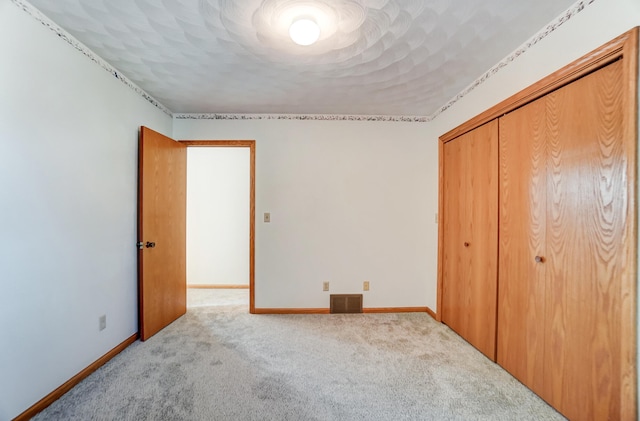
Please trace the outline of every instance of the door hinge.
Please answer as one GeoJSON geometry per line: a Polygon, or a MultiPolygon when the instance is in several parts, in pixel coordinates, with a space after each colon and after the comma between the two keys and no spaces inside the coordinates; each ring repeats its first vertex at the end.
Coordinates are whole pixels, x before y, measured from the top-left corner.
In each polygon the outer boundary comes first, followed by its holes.
{"type": "Polygon", "coordinates": [[[143,249],[144,247],[144,242],[137,242],[136,245],[138,249],[143,249]]]}

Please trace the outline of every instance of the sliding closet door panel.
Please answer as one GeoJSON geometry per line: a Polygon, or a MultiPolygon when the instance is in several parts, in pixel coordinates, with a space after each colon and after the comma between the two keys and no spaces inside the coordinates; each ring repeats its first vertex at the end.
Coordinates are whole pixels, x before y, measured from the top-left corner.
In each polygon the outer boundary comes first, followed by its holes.
{"type": "Polygon", "coordinates": [[[468,187],[473,205],[469,207],[470,235],[469,246],[464,248],[471,254],[470,277],[470,309],[468,322],[469,330],[469,341],[488,357],[495,361],[496,338],[497,290],[498,214],[498,121],[494,120],[472,132],[468,150],[470,154],[467,161],[469,165],[467,169],[470,176],[468,187]]]}
{"type": "Polygon", "coordinates": [[[444,144],[444,216],[443,303],[443,321],[464,338],[491,359],[495,361],[495,345],[497,290],[497,246],[498,168],[497,164],[498,128],[496,120],[444,144]]]}
{"type": "Polygon", "coordinates": [[[467,290],[468,268],[470,263],[468,254],[463,254],[460,245],[465,241],[463,233],[467,227],[462,227],[466,219],[467,211],[465,204],[466,198],[466,174],[464,162],[466,158],[463,142],[458,138],[443,145],[443,211],[443,229],[444,235],[443,248],[442,321],[459,333],[465,330],[464,315],[464,309],[467,305],[466,296],[462,293],[467,290]]]}
{"type": "Polygon", "coordinates": [[[545,307],[544,297],[545,289],[545,236],[546,217],[545,120],[545,103],[542,98],[500,118],[500,186],[499,273],[497,362],[519,380],[539,394],[543,388],[544,325],[545,307]]]}
{"type": "Polygon", "coordinates": [[[571,419],[620,419],[620,388],[621,282],[627,254],[625,236],[627,220],[627,163],[625,158],[622,127],[622,62],[618,61],[547,96],[548,155],[547,258],[546,312],[548,345],[545,357],[545,388],[542,397],[571,419]]]}
{"type": "Polygon", "coordinates": [[[443,259],[443,281],[442,321],[454,329],[461,330],[463,326],[462,307],[460,292],[466,289],[467,269],[470,263],[465,255],[460,252],[459,245],[463,240],[463,224],[466,218],[465,196],[466,174],[464,170],[464,163],[465,155],[462,142],[456,140],[443,144],[443,199],[444,203],[443,222],[444,226],[443,259]]]}

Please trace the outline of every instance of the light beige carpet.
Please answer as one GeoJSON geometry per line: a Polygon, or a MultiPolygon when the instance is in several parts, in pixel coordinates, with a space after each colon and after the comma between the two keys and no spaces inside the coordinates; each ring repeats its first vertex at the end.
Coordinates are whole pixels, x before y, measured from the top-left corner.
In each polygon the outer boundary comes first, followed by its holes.
{"type": "Polygon", "coordinates": [[[96,372],[35,418],[41,420],[559,420],[561,416],[494,363],[490,361],[445,326],[436,322],[426,314],[302,315],[248,315],[248,290],[188,290],[189,311],[186,315],[146,342],[137,342],[96,372]]]}

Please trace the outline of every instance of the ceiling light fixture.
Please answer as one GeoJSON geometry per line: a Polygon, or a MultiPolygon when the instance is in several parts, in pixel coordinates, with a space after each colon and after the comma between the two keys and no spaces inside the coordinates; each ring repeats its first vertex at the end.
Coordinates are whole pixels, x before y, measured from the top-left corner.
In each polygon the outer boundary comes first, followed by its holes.
{"type": "Polygon", "coordinates": [[[301,19],[294,20],[289,29],[289,34],[292,40],[297,44],[303,46],[308,46],[314,44],[320,38],[320,27],[313,19],[307,18],[299,18],[301,19]]]}

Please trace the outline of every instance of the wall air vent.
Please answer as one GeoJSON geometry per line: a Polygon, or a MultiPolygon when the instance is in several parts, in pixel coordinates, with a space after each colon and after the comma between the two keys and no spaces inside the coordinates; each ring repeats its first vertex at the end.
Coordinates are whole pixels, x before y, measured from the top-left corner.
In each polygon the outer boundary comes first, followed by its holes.
{"type": "Polygon", "coordinates": [[[330,294],[330,313],[363,313],[363,294],[330,294]]]}

